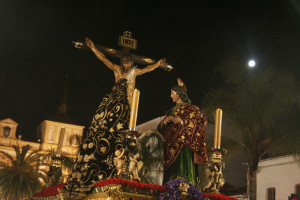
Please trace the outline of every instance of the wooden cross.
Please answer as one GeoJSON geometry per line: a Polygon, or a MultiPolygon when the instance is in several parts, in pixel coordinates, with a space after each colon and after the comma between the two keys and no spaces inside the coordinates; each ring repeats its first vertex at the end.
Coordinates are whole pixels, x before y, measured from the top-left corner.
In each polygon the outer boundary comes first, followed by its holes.
{"type": "MultiPolygon", "coordinates": [[[[138,63],[143,65],[147,65],[155,63],[157,61],[154,59],[145,57],[130,53],[130,49],[132,49],[136,50],[137,46],[137,40],[133,38],[132,37],[132,33],[128,31],[124,31],[122,36],[121,34],[119,37],[119,43],[118,41],[119,46],[122,46],[122,50],[118,50],[110,48],[100,45],[95,45],[96,48],[103,53],[109,56],[116,57],[121,59],[123,57],[127,55],[131,55],[133,62],[138,63]]],[[[87,50],[91,50],[88,48],[84,42],[76,41],[72,43],[74,43],[76,48],[87,50]]],[[[173,67],[172,66],[167,63],[163,65],[158,67],[169,71],[173,69],[173,67]]]]}

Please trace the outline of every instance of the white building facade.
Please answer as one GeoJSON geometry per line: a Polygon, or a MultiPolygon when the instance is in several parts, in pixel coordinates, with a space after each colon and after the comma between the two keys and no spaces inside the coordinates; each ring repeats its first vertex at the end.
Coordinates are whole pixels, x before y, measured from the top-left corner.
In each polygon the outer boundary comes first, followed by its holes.
{"type": "Polygon", "coordinates": [[[289,155],[290,156],[285,156],[268,159],[260,161],[258,166],[257,181],[257,200],[288,200],[288,197],[292,194],[296,194],[300,195],[300,164],[295,156],[289,155]]]}

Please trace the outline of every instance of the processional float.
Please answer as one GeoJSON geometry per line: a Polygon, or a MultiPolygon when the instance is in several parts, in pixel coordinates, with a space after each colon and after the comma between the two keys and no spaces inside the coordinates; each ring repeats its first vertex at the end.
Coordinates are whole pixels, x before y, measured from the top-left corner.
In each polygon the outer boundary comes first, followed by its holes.
{"type": "MultiPolygon", "coordinates": [[[[159,193],[165,193],[167,189],[163,186],[156,184],[148,184],[140,182],[139,171],[138,165],[130,165],[130,159],[134,159],[140,165],[144,164],[138,159],[139,150],[137,146],[137,140],[141,134],[135,130],[136,126],[140,92],[136,88],[133,95],[133,99],[131,107],[131,113],[129,126],[129,130],[123,131],[125,152],[127,161],[124,167],[125,174],[123,173],[125,179],[109,179],[101,181],[95,184],[92,193],[80,199],[91,200],[105,200],[120,199],[124,200],[157,199],[159,193]]],[[[212,155],[207,166],[206,173],[208,181],[208,185],[203,188],[203,192],[214,194],[219,194],[219,190],[225,183],[222,172],[225,166],[224,162],[222,160],[222,156],[225,150],[221,149],[221,137],[222,115],[222,109],[217,109],[216,113],[214,143],[214,147],[211,151],[212,155]]],[[[141,56],[130,53],[130,49],[136,49],[137,45],[137,40],[133,39],[131,32],[125,31],[123,35],[119,37],[119,45],[123,47],[122,51],[105,47],[101,45],[95,45],[97,49],[108,55],[115,57],[120,58],[129,54],[132,56],[134,62],[141,64],[151,64],[156,63],[154,59],[141,56]]],[[[63,184],[59,184],[45,189],[49,194],[50,189],[56,190],[49,196],[43,195],[43,191],[33,198],[38,200],[45,199],[68,199],[63,194],[62,190],[63,184]]],[[[181,191],[178,199],[190,199],[189,192],[193,186],[184,180],[179,180],[178,189],[181,191]]],[[[201,200],[224,199],[219,196],[209,195],[209,197],[203,193],[200,198],[195,198],[201,200]]],[[[76,48],[84,49],[88,50],[89,48],[83,42],[77,41],[72,43],[74,43],[76,48]]],[[[173,68],[169,64],[165,63],[161,68],[169,71],[173,68]]],[[[60,163],[57,163],[59,168],[60,163]]]]}

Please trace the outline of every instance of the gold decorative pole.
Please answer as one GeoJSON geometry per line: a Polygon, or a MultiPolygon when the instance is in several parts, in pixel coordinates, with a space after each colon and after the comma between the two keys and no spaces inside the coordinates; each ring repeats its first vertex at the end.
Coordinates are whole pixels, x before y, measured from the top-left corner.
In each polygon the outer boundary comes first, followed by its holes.
{"type": "Polygon", "coordinates": [[[133,98],[131,108],[131,112],[129,126],[129,131],[135,131],[137,119],[138,110],[139,100],[140,92],[139,90],[135,89],[133,93],[133,98]]]}
{"type": "Polygon", "coordinates": [[[139,159],[139,153],[137,147],[137,141],[136,139],[140,136],[139,132],[135,130],[136,126],[138,110],[139,102],[140,91],[136,89],[135,89],[133,93],[130,118],[129,126],[129,130],[124,131],[122,132],[124,139],[123,145],[123,149],[125,149],[125,155],[127,162],[127,166],[126,170],[123,171],[123,174],[128,174],[130,175],[130,179],[139,179],[138,174],[138,169],[130,164],[130,160],[134,160],[138,161],[139,159]]]}
{"type": "Polygon", "coordinates": [[[214,142],[214,148],[216,149],[220,149],[221,145],[221,136],[222,120],[222,109],[217,108],[219,109],[216,110],[215,125],[214,142]]]}
{"type": "Polygon", "coordinates": [[[214,142],[214,147],[211,151],[211,156],[209,162],[207,163],[208,169],[207,168],[205,172],[208,180],[208,184],[203,189],[204,192],[209,193],[213,193],[218,194],[221,187],[225,184],[225,180],[222,172],[225,167],[225,163],[222,160],[222,155],[226,153],[226,149],[221,149],[221,138],[222,118],[222,110],[218,108],[216,111],[215,125],[214,142]]]}

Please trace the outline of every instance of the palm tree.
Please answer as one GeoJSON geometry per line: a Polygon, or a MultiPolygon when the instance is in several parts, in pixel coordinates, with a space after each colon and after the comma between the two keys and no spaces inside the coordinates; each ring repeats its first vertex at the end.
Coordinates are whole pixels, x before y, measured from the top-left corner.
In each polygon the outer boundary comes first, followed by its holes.
{"type": "Polygon", "coordinates": [[[46,164],[42,162],[44,155],[39,153],[39,150],[34,151],[30,151],[31,147],[30,145],[23,146],[21,150],[19,146],[13,145],[16,154],[15,158],[3,151],[0,152],[10,163],[1,163],[0,170],[0,182],[1,194],[3,199],[13,199],[17,200],[31,197],[42,188],[42,184],[40,179],[46,182],[45,171],[38,168],[46,164]]]}
{"type": "Polygon", "coordinates": [[[292,125],[291,120],[287,118],[293,109],[299,109],[299,89],[293,78],[289,75],[282,73],[280,74],[271,69],[266,68],[256,69],[248,69],[241,64],[233,60],[225,60],[217,69],[223,79],[223,85],[218,89],[212,90],[206,94],[203,107],[207,107],[208,113],[213,113],[218,106],[225,111],[223,117],[238,130],[238,134],[242,135],[242,141],[238,142],[244,147],[248,155],[248,192],[251,200],[256,200],[256,176],[259,161],[265,156],[270,156],[274,155],[292,153],[294,154],[299,153],[299,135],[292,125]]]}

